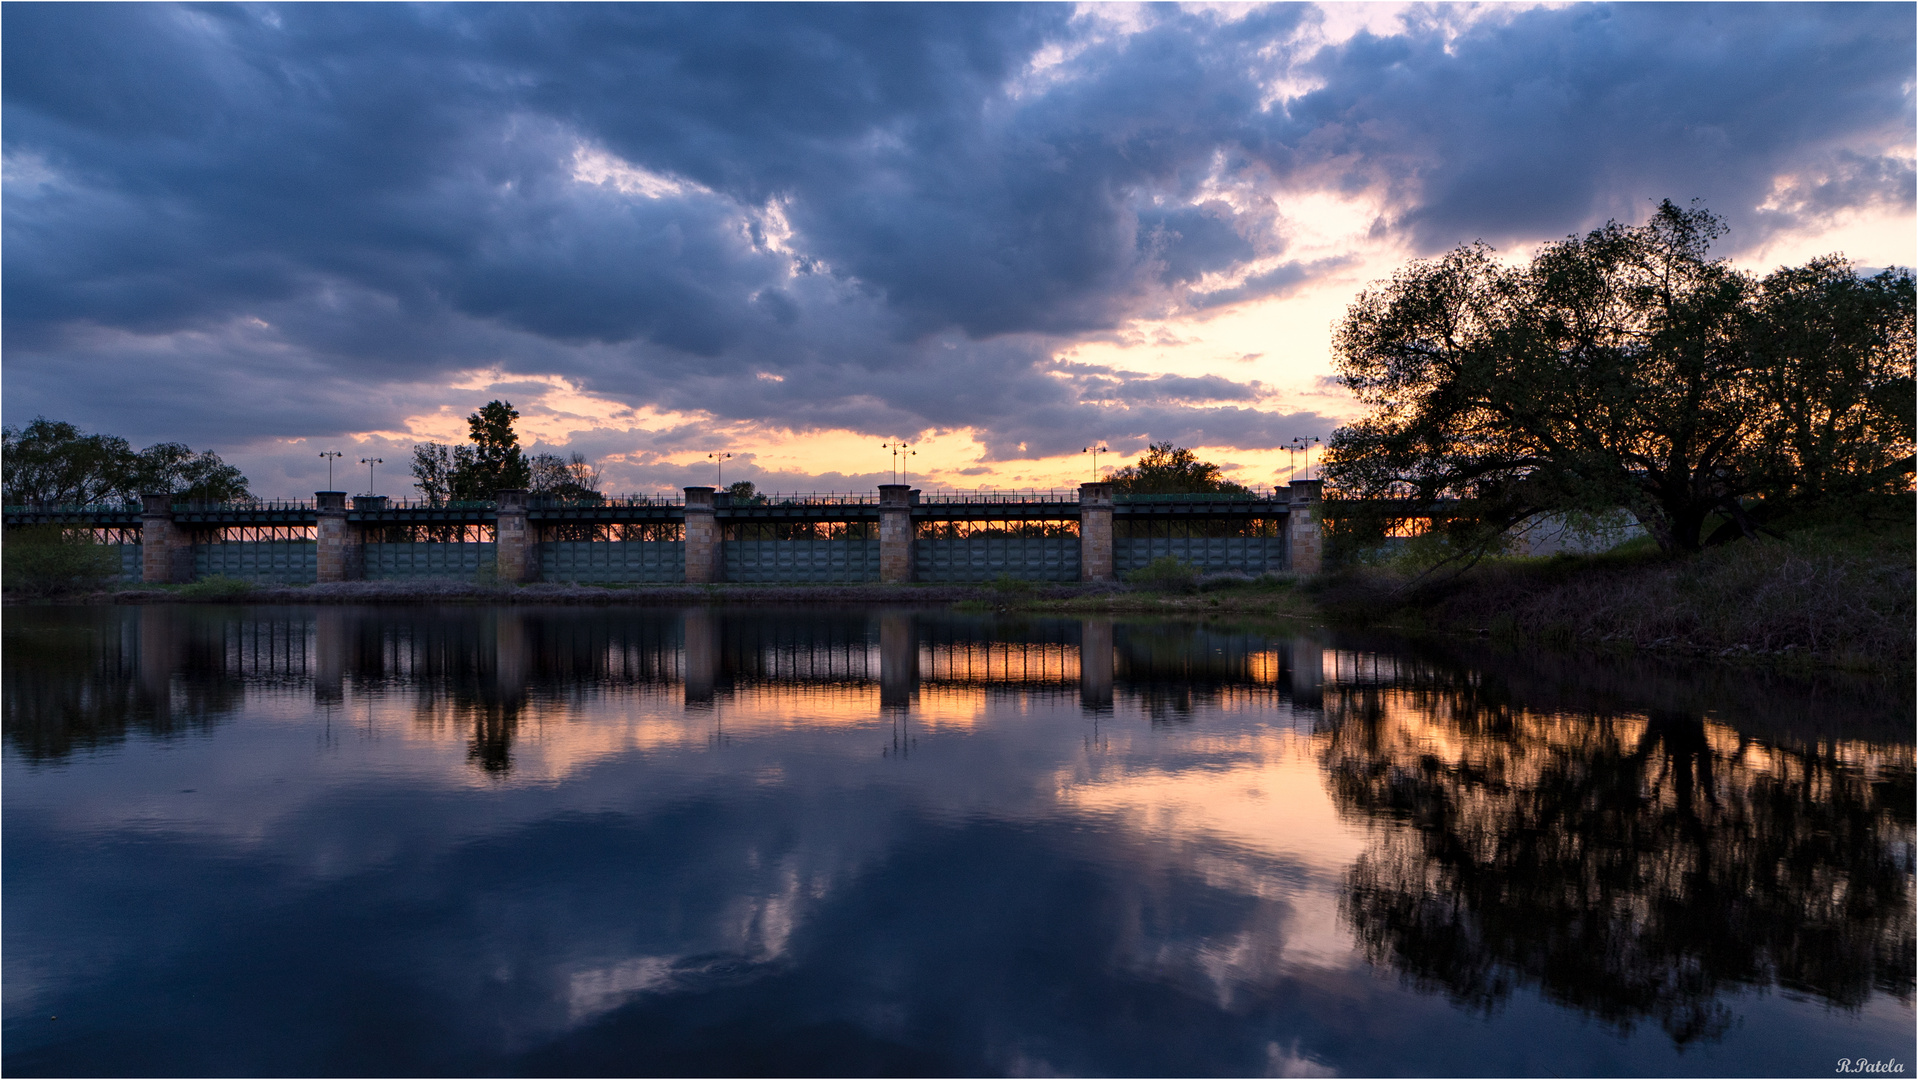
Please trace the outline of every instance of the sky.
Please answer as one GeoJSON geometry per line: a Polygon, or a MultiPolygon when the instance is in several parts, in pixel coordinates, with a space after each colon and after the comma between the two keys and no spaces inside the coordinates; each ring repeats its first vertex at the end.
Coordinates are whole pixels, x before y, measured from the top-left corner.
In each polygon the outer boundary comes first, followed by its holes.
{"type": "MultiPolygon", "coordinates": [[[[1359,415],[1336,381],[1331,331],[1355,296],[1408,262],[1481,240],[1511,259],[1609,220],[1641,222],[1660,199],[1700,200],[1731,227],[1716,252],[1757,272],[1838,251],[1865,268],[1918,263],[1914,81],[1918,12],[1911,4],[1285,5],[145,5],[9,3],[0,9],[0,345],[0,416],[15,426],[42,415],[147,443],[180,440],[242,466],[259,496],[298,497],[327,485],[322,450],[379,459],[371,489],[406,496],[412,444],[465,439],[465,416],[495,397],[514,403],[529,448],[594,458],[614,494],[747,479],[772,492],[865,490],[892,478],[888,442],[911,442],[908,481],[926,489],[1069,487],[1091,477],[1090,445],[1109,447],[1101,468],[1170,439],[1253,485],[1284,484],[1301,462],[1285,448],[1359,415]]],[[[369,489],[349,468],[334,486],[369,489]]]]}

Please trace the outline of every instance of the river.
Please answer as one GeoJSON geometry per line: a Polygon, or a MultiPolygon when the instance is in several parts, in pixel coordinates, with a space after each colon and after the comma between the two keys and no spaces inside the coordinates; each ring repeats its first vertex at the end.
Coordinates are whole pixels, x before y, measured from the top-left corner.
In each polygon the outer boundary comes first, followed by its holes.
{"type": "Polygon", "coordinates": [[[1910,689],[1251,625],[1010,616],[930,610],[173,606],[8,608],[4,628],[4,1069],[9,1075],[372,1074],[1834,1075],[1844,1061],[1914,1065],[1914,758],[1910,689]]]}

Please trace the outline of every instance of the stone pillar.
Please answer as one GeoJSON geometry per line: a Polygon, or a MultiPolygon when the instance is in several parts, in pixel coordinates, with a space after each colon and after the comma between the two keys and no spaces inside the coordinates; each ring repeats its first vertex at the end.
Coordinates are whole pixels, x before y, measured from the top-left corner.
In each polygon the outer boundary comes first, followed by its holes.
{"type": "Polygon", "coordinates": [[[317,522],[317,582],[323,584],[346,580],[347,546],[346,493],[337,491],[316,492],[317,522]]]}
{"type": "MultiPolygon", "coordinates": [[[[365,547],[370,530],[363,516],[357,523],[349,519],[343,538],[343,566],[344,580],[356,581],[365,579],[366,554],[365,547]]],[[[388,500],[386,496],[369,496],[354,496],[351,503],[352,512],[363,515],[388,509],[388,500]]]]}
{"type": "Polygon", "coordinates": [[[908,484],[879,485],[880,503],[880,578],[883,583],[903,583],[912,581],[912,551],[913,531],[911,515],[912,494],[908,484]]]}
{"type": "Polygon", "coordinates": [[[1084,619],[1081,625],[1080,674],[1082,709],[1096,713],[1110,713],[1113,707],[1114,653],[1114,624],[1111,618],[1084,619]]]}
{"type": "Polygon", "coordinates": [[[1288,515],[1288,544],[1289,568],[1293,574],[1301,576],[1318,574],[1322,571],[1323,548],[1322,519],[1322,480],[1293,480],[1290,484],[1290,511],[1288,515]]]}
{"type": "Polygon", "coordinates": [[[1080,485],[1081,576],[1083,581],[1098,582],[1114,580],[1113,508],[1114,501],[1111,484],[1104,482],[1090,482],[1080,485]]]}
{"type": "Polygon", "coordinates": [[[162,584],[175,582],[173,553],[176,537],[170,494],[145,494],[143,498],[142,533],[142,583],[162,584]]]}
{"type": "Polygon", "coordinates": [[[720,581],[722,568],[719,533],[715,515],[714,487],[695,486],[684,488],[684,573],[686,583],[706,584],[720,581]]]}
{"type": "Polygon", "coordinates": [[[495,493],[496,513],[495,551],[496,555],[496,577],[499,582],[516,584],[537,580],[539,569],[537,551],[529,530],[527,515],[527,494],[526,490],[504,489],[495,493]]]}

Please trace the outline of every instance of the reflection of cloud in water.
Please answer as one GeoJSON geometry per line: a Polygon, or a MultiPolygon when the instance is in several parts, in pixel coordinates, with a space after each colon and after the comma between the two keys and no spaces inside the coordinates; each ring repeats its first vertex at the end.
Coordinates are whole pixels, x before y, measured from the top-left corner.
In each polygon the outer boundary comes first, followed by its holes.
{"type": "Polygon", "coordinates": [[[1203,735],[1183,741],[1177,761],[1062,770],[1058,777],[1058,802],[1070,812],[1117,824],[1136,845],[1138,858],[1168,874],[1191,875],[1210,889],[1254,901],[1245,917],[1206,936],[1165,936],[1138,960],[1163,977],[1180,973],[1207,986],[1221,1009],[1235,1009],[1245,993],[1266,991],[1311,969],[1344,970],[1362,965],[1337,910],[1342,872],[1366,846],[1363,831],[1341,820],[1321,780],[1316,760],[1318,739],[1292,731],[1254,730],[1231,735],[1203,735]]]}
{"type": "Polygon", "coordinates": [[[574,972],[568,979],[568,1020],[576,1025],[620,1006],[639,993],[660,990],[670,987],[675,960],[671,957],[649,956],[633,958],[608,966],[574,972]]]}
{"type": "Polygon", "coordinates": [[[1058,777],[1060,802],[1081,811],[1111,815],[1139,833],[1168,841],[1190,843],[1208,851],[1219,851],[1222,844],[1329,873],[1344,867],[1364,848],[1360,832],[1341,818],[1322,781],[1314,739],[1294,732],[1256,730],[1233,735],[1205,735],[1183,741],[1181,761],[1106,768],[1083,776],[1075,769],[1058,777]]]}
{"type": "Polygon", "coordinates": [[[722,907],[696,953],[637,956],[572,972],[567,978],[568,1021],[574,1026],[622,1006],[639,994],[682,992],[694,988],[701,977],[721,968],[753,967],[776,962],[787,955],[794,934],[814,908],[829,900],[832,889],[831,874],[802,872],[797,859],[787,856],[774,869],[778,892],[737,896],[722,907]]]}
{"type": "Polygon", "coordinates": [[[1276,1042],[1267,1043],[1267,1077],[1331,1077],[1339,1075],[1336,1070],[1300,1052],[1300,1040],[1294,1039],[1288,1046],[1282,1046],[1276,1042]]]}

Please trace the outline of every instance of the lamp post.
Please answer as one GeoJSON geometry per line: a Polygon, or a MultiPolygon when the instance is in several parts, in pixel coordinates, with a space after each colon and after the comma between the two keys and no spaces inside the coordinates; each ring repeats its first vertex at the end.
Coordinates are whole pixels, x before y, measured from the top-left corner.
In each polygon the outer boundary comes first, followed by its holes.
{"type": "Polygon", "coordinates": [[[321,451],[318,456],[327,459],[328,475],[327,488],[330,492],[333,488],[333,465],[335,460],[343,456],[343,452],[337,451],[321,451]]]}
{"type": "Polygon", "coordinates": [[[374,467],[378,464],[383,463],[383,459],[375,457],[373,458],[360,459],[360,463],[368,465],[369,471],[369,486],[367,494],[370,496],[374,494],[374,467]]]}
{"type": "Polygon", "coordinates": [[[1093,445],[1082,449],[1082,452],[1092,454],[1092,479],[1095,484],[1098,480],[1098,455],[1110,452],[1108,448],[1102,445],[1093,445]]]}
{"type": "Polygon", "coordinates": [[[723,462],[735,455],[729,452],[712,452],[707,455],[708,459],[714,461],[716,468],[716,490],[723,490],[723,462]]]}
{"type": "Polygon", "coordinates": [[[1288,452],[1304,454],[1305,458],[1304,476],[1300,477],[1296,468],[1294,470],[1294,479],[1309,479],[1311,470],[1310,457],[1310,449],[1312,445],[1320,444],[1321,440],[1316,435],[1306,437],[1296,437],[1291,440],[1291,444],[1288,448],[1288,452]]]}
{"type": "Polygon", "coordinates": [[[916,451],[910,449],[910,444],[901,440],[893,442],[881,443],[882,447],[891,451],[892,455],[892,463],[893,479],[895,483],[904,483],[904,458],[916,455],[916,451]]]}

